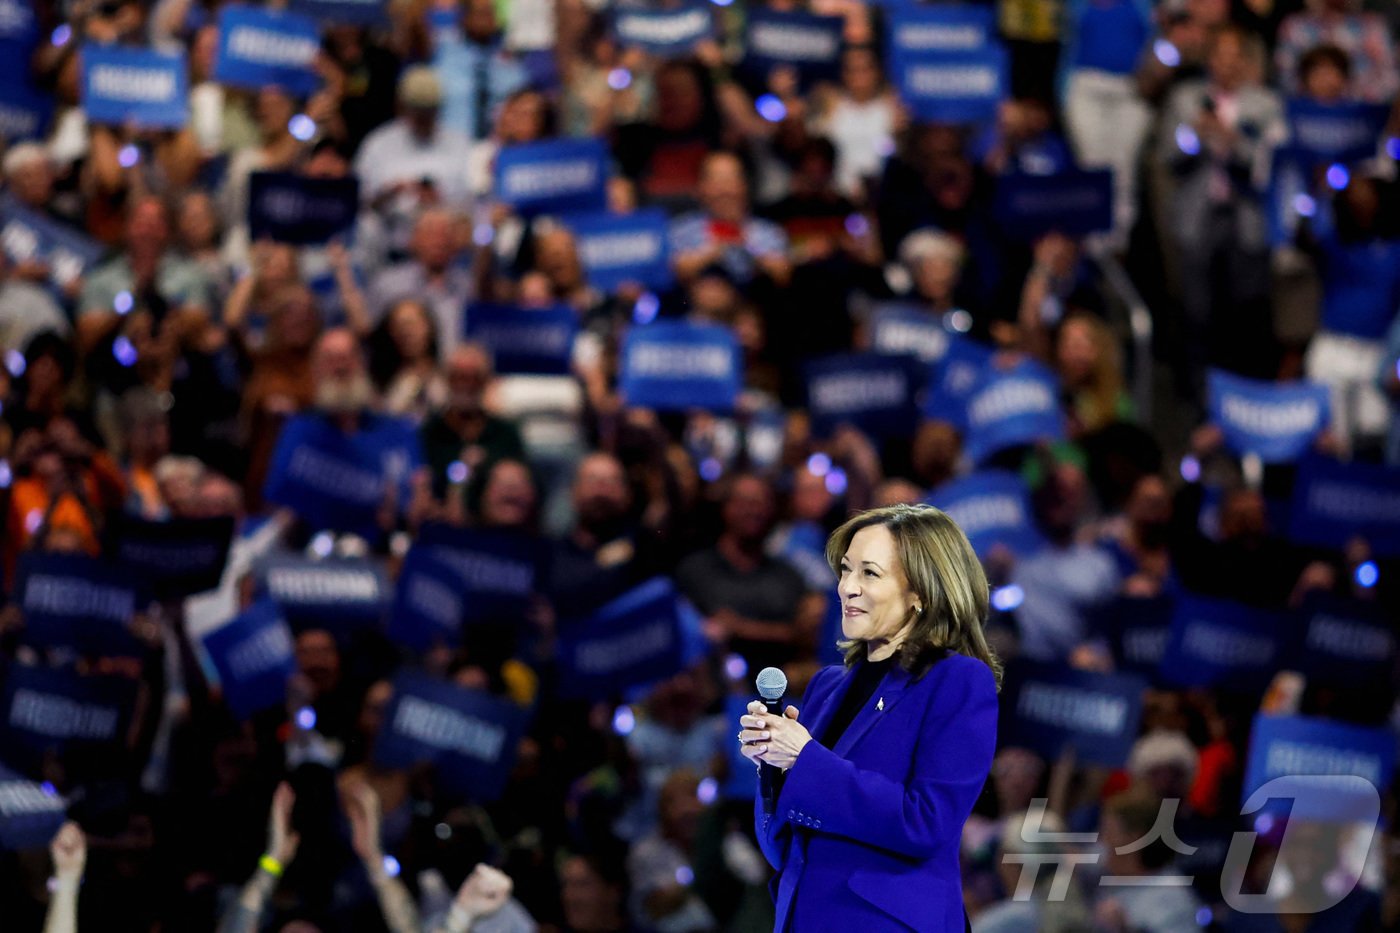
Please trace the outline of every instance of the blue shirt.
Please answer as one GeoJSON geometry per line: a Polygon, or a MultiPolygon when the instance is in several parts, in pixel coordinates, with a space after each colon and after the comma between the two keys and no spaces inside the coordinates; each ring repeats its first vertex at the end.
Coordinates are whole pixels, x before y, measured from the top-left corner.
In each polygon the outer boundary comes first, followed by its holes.
{"type": "Polygon", "coordinates": [[[1323,279],[1322,325],[1326,330],[1377,341],[1383,338],[1400,305],[1400,241],[1379,240],[1349,243],[1330,238],[1322,243],[1326,261],[1323,279]]]}
{"type": "Polygon", "coordinates": [[[1066,61],[1072,68],[1092,69],[1125,76],[1134,73],[1143,48],[1151,33],[1152,14],[1150,3],[1145,0],[1071,0],[1066,13],[1066,61]]]}
{"type": "Polygon", "coordinates": [[[497,45],[483,45],[457,38],[442,36],[439,41],[433,64],[442,86],[442,123],[474,140],[489,137],[492,118],[506,98],[527,86],[529,76],[521,63],[507,54],[497,45]],[[479,114],[479,103],[483,95],[487,104],[487,113],[479,114]],[[484,90],[478,86],[478,79],[484,79],[486,83],[484,90]]]}
{"type": "MultiPolygon", "coordinates": [[[[741,223],[742,241],[732,244],[724,253],[719,263],[737,282],[746,283],[752,280],[757,272],[755,257],[785,255],[788,243],[786,235],[780,227],[766,220],[750,218],[741,223]]],[[[703,249],[709,246],[715,237],[711,218],[703,212],[696,212],[679,217],[671,223],[669,234],[671,252],[674,256],[703,249]]]]}

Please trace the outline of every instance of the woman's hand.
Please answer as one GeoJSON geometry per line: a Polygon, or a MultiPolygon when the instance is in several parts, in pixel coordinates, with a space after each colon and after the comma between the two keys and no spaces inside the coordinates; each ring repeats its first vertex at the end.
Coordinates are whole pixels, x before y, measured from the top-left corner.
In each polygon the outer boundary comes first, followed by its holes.
{"type": "Polygon", "coordinates": [[[799,711],[795,707],[787,706],[782,717],[769,713],[761,701],[755,700],[750,703],[745,714],[740,720],[742,730],[739,735],[742,754],[752,761],[766,763],[785,770],[791,767],[804,747],[812,738],[807,729],[797,721],[799,711]]]}

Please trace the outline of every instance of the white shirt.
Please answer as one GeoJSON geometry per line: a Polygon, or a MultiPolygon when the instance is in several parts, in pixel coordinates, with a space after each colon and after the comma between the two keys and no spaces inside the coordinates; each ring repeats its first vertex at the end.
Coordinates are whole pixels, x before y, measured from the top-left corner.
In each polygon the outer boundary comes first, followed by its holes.
{"type": "Polygon", "coordinates": [[[467,170],[470,154],[470,144],[465,136],[440,125],[429,140],[419,140],[411,131],[405,120],[396,119],[370,133],[365,139],[355,160],[354,169],[361,182],[362,197],[368,201],[384,188],[396,182],[431,178],[447,205],[465,206],[468,200],[469,187],[467,170]]]}
{"type": "Polygon", "coordinates": [[[879,174],[888,155],[893,150],[894,103],[883,95],[863,104],[844,97],[838,101],[824,121],[824,131],[837,150],[836,181],[840,191],[849,195],[859,192],[862,177],[879,174]]]}

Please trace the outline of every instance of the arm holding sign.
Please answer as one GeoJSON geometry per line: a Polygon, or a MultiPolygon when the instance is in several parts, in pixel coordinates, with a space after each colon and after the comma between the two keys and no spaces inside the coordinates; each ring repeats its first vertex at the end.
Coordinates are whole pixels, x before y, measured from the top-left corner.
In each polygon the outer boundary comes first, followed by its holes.
{"type": "Polygon", "coordinates": [[[86,851],[86,841],[84,833],[75,822],[67,822],[60,829],[50,844],[50,851],[54,866],[54,876],[51,889],[52,893],[42,933],[77,933],[77,898],[85,867],[86,851]]]}

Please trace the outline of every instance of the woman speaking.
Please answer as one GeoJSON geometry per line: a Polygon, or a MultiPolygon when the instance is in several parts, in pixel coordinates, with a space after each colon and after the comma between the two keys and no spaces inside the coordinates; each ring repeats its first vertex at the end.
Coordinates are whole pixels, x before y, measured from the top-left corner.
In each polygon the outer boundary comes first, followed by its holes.
{"type": "Polygon", "coordinates": [[[987,778],[994,753],[1000,668],[981,629],[988,611],[988,583],[967,538],[946,514],[932,507],[899,505],[860,513],[836,530],[827,542],[826,558],[838,575],[845,663],[824,668],[812,678],[800,711],[789,706],[779,718],[755,700],[741,719],[739,737],[745,757],[783,771],[776,800],[756,802],[756,832],[764,853],[778,873],[773,884],[777,933],[833,930],[869,932],[912,928],[923,933],[956,933],[965,929],[958,857],[961,830],[987,778]]]}

